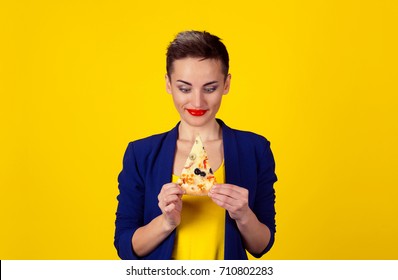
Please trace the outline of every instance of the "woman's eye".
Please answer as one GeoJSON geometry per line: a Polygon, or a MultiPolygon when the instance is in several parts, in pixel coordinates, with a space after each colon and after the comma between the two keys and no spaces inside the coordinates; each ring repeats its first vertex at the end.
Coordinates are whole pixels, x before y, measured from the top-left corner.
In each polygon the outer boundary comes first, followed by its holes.
{"type": "Polygon", "coordinates": [[[184,93],[189,93],[190,91],[190,89],[188,88],[180,87],[179,90],[184,93]]]}
{"type": "Polygon", "coordinates": [[[215,87],[208,87],[204,89],[206,93],[210,93],[214,92],[217,88],[215,87]]]}

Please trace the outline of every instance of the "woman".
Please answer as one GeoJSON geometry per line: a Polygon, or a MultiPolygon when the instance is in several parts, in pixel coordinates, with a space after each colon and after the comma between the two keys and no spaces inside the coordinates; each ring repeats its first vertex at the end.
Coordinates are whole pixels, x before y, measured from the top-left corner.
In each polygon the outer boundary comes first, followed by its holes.
{"type": "Polygon", "coordinates": [[[275,165],[269,142],[263,137],[250,132],[245,132],[232,129],[216,118],[223,95],[227,94],[230,88],[229,59],[228,52],[219,38],[206,32],[190,31],[178,34],[167,50],[166,90],[172,95],[175,106],[181,119],[175,128],[168,132],[132,142],[128,146],[124,157],[123,168],[119,176],[119,201],[116,218],[115,246],[121,259],[247,259],[246,251],[259,258],[273,246],[275,231],[275,197],[273,185],[276,180],[275,165]],[[176,183],[195,139],[200,134],[218,183],[210,191],[208,196],[198,197],[184,195],[183,191],[176,183]]]}

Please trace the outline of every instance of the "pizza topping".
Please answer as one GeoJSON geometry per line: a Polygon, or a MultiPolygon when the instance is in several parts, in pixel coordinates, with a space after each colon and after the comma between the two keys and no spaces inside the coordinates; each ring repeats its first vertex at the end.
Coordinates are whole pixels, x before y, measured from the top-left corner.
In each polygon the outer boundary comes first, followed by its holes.
{"type": "Polygon", "coordinates": [[[199,175],[203,177],[204,177],[206,176],[206,172],[202,171],[198,168],[197,167],[194,171],[195,176],[196,175],[199,175]]]}
{"type": "Polygon", "coordinates": [[[194,154],[190,154],[189,157],[190,160],[194,161],[196,159],[196,155],[194,154]]]}

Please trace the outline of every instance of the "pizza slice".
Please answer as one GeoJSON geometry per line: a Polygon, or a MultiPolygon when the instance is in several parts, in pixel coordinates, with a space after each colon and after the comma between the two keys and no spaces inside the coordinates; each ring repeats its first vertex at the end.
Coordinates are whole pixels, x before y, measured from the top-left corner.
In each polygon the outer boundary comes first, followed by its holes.
{"type": "Polygon", "coordinates": [[[185,189],[185,194],[192,195],[200,196],[207,195],[212,186],[216,183],[216,179],[210,166],[208,162],[208,157],[202,141],[199,135],[196,138],[194,143],[177,183],[184,191],[185,189]]]}

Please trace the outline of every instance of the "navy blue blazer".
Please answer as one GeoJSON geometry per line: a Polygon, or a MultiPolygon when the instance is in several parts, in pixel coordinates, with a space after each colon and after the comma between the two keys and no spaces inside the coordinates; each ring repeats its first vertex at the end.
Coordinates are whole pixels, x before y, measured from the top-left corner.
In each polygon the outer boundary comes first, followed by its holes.
{"type": "MultiPolygon", "coordinates": [[[[176,143],[178,136],[178,125],[170,131],[155,135],[129,143],[123,159],[123,168],[118,178],[119,185],[118,205],[116,215],[116,226],[114,244],[121,259],[141,259],[133,251],[131,241],[135,230],[148,223],[153,219],[161,214],[157,197],[163,185],[171,182],[176,143]]],[[[275,227],[275,193],[273,185],[276,181],[274,158],[270,148],[270,143],[263,137],[254,133],[241,131],[230,128],[221,121],[217,119],[222,129],[224,150],[225,176],[225,182],[249,189],[249,206],[256,215],[259,221],[267,225],[271,232],[271,240],[262,253],[254,256],[259,258],[268,251],[274,243],[275,227]]],[[[224,258],[229,260],[248,259],[236,222],[226,214],[225,231],[224,258]]],[[[171,259],[175,236],[174,230],[156,249],[142,259],[171,259]]]]}

